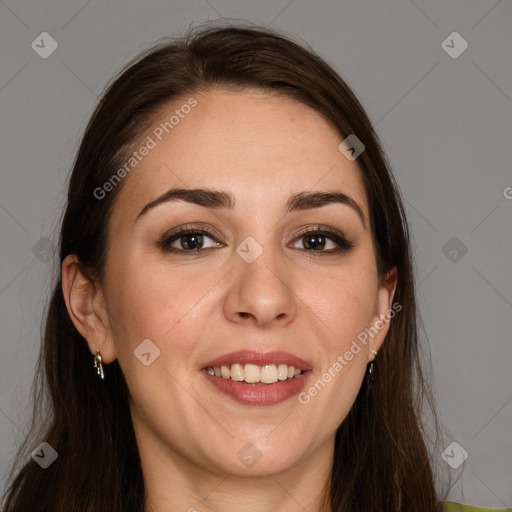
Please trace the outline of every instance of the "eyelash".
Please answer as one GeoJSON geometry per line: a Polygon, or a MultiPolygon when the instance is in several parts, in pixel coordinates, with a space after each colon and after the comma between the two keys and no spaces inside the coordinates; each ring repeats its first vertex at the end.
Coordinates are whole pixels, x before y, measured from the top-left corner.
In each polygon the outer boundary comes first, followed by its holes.
{"type": "MultiPolygon", "coordinates": [[[[337,244],[339,248],[326,251],[324,250],[318,250],[300,249],[301,251],[311,253],[311,257],[324,255],[343,254],[355,247],[353,243],[346,239],[342,233],[325,226],[318,226],[302,231],[294,240],[294,242],[311,233],[321,235],[326,237],[337,244]]],[[[195,234],[206,235],[212,238],[215,242],[219,243],[214,233],[205,227],[201,228],[191,226],[187,226],[183,229],[169,235],[165,235],[157,245],[164,251],[179,254],[183,254],[189,256],[199,255],[214,248],[212,247],[204,249],[186,250],[171,247],[172,243],[181,237],[188,234],[195,234]]]]}

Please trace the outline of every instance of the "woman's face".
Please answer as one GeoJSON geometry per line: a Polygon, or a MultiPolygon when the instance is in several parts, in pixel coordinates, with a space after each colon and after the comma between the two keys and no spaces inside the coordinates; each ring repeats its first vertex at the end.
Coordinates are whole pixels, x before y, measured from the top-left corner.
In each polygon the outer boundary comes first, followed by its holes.
{"type": "Polygon", "coordinates": [[[350,161],[337,149],[343,139],[317,112],[294,100],[257,91],[229,92],[216,90],[195,96],[196,106],[182,109],[188,97],[161,111],[150,131],[139,142],[150,150],[138,152],[137,162],[125,178],[108,226],[108,251],[102,293],[106,313],[105,332],[109,339],[88,340],[93,354],[98,345],[107,364],[117,357],[130,389],[132,414],[142,459],[164,467],[169,461],[214,472],[247,475],[274,474],[301,463],[331,456],[335,431],[353,406],[374,349],[378,350],[387,332],[387,323],[364,343],[364,332],[390,310],[394,288],[393,278],[379,288],[374,249],[369,226],[368,206],[357,161],[350,161]],[[353,202],[293,200],[299,194],[321,194],[345,194],[353,202]],[[208,191],[178,198],[169,192],[178,189],[208,191]],[[179,109],[179,119],[167,133],[161,126],[179,109]],[[294,379],[291,366],[304,371],[294,379]],[[187,228],[191,233],[174,235],[187,228]]]}

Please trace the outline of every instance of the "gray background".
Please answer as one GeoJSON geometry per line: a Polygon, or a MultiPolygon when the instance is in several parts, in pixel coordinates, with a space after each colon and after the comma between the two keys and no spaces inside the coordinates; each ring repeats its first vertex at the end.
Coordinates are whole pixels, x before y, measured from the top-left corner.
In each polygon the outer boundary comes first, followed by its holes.
{"type": "MultiPolygon", "coordinates": [[[[511,146],[512,120],[512,7],[510,1],[326,0],[314,3],[303,0],[250,1],[217,0],[125,2],[114,4],[92,0],[55,0],[44,2],[10,0],[0,3],[0,75],[1,155],[0,224],[1,228],[0,307],[2,341],[0,345],[0,478],[6,474],[8,463],[26,425],[28,396],[39,346],[40,321],[53,264],[48,251],[56,241],[55,228],[64,203],[65,184],[80,135],[104,85],[126,61],[161,36],[178,35],[190,25],[221,17],[242,18],[282,30],[307,42],[339,71],[363,103],[381,138],[404,197],[417,258],[420,306],[432,352],[437,395],[448,443],[458,442],[470,455],[462,465],[452,470],[437,452],[436,460],[455,475],[462,474],[450,490],[450,499],[481,506],[512,507],[512,385],[510,377],[512,291],[510,265],[512,252],[511,221],[512,199],[511,146]],[[442,42],[456,30],[470,46],[456,59],[443,50],[442,42]],[[30,46],[46,31],[58,42],[58,49],[45,60],[30,46]]],[[[461,48],[459,42],[447,39],[454,52],[461,48]]]]}

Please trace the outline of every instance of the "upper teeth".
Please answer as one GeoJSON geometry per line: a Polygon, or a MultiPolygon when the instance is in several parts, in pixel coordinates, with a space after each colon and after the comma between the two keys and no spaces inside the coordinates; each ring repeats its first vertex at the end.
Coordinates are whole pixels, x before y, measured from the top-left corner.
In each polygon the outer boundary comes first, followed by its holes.
{"type": "Polygon", "coordinates": [[[234,364],[206,368],[207,373],[219,377],[236,381],[244,381],[248,383],[274,383],[280,380],[284,380],[297,377],[302,374],[302,370],[283,364],[276,365],[270,364],[260,366],[252,364],[234,364]]]}

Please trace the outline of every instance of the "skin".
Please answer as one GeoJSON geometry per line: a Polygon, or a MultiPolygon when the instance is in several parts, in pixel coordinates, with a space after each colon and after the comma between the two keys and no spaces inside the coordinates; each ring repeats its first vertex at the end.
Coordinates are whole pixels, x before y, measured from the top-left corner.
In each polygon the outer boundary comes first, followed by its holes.
{"type": "MultiPolygon", "coordinates": [[[[92,284],[78,269],[76,254],[68,256],[62,264],[63,291],[71,318],[94,355],[99,348],[105,365],[118,358],[131,394],[131,407],[146,487],[146,512],[191,511],[271,511],[320,510],[321,492],[329,477],[335,432],[351,408],[365,376],[366,364],[374,359],[371,349],[379,350],[389,328],[389,320],[356,356],[307,404],[301,404],[296,396],[277,405],[262,407],[243,405],[219,393],[199,372],[204,363],[227,352],[244,349],[288,351],[310,362],[313,370],[309,383],[314,383],[348,349],[359,333],[371,326],[391,308],[396,285],[396,268],[379,286],[374,249],[368,222],[368,205],[357,161],[351,162],[337,149],[343,138],[315,111],[297,101],[253,90],[234,92],[215,90],[195,96],[199,103],[125,178],[108,226],[109,247],[104,282],[92,284]],[[134,221],[144,206],[172,187],[207,187],[232,193],[236,200],[235,209],[210,209],[180,201],[161,204],[134,221]],[[214,247],[199,255],[174,254],[158,248],[158,239],[173,228],[187,224],[208,226],[218,234],[217,240],[204,236],[204,247],[214,247]],[[353,198],[365,213],[366,227],[354,209],[341,203],[284,215],[285,203],[293,193],[309,191],[341,191],[353,198]],[[331,254],[306,249],[307,239],[301,232],[320,223],[340,231],[356,246],[345,253],[331,254]],[[242,260],[235,248],[249,235],[263,247],[263,252],[252,264],[242,260]],[[144,339],[149,339],[160,349],[160,356],[146,367],[132,353],[144,339]],[[250,441],[261,453],[261,458],[251,469],[242,464],[236,453],[250,441]]],[[[155,125],[166,120],[183,102],[173,102],[155,118],[155,125]]],[[[336,243],[327,239],[323,252],[337,247],[336,243]]],[[[177,238],[173,247],[186,250],[177,238]]]]}

